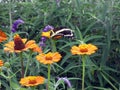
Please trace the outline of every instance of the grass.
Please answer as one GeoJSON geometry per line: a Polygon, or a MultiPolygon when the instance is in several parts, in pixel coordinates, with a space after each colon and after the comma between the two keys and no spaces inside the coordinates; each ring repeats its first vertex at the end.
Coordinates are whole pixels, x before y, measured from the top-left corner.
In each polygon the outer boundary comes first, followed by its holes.
{"type": "MultiPolygon", "coordinates": [[[[96,53],[87,58],[86,62],[85,83],[85,90],[119,90],[120,77],[119,75],[120,65],[119,61],[120,57],[120,50],[119,46],[120,42],[120,32],[119,28],[120,24],[119,22],[120,12],[120,0],[95,0],[97,1],[91,0],[61,0],[60,5],[58,7],[55,0],[37,0],[35,1],[31,2],[25,1],[27,2],[16,2],[12,1],[5,4],[3,0],[0,4],[0,29],[4,31],[8,35],[8,40],[0,44],[0,55],[1,53],[0,59],[4,60],[4,62],[9,62],[10,66],[9,71],[3,68],[3,72],[7,77],[4,77],[4,75],[0,75],[1,89],[5,90],[9,90],[12,88],[12,90],[16,90],[15,88],[19,88],[18,90],[22,90],[19,81],[21,77],[19,76],[20,72],[19,73],[20,68],[19,59],[16,54],[8,54],[4,53],[3,48],[4,48],[4,44],[13,39],[13,35],[11,32],[11,27],[13,22],[19,18],[20,18],[26,22],[18,27],[17,31],[22,37],[35,40],[37,44],[39,44],[43,28],[47,25],[51,25],[55,27],[63,26],[72,29],[74,32],[74,39],[69,39],[63,38],[56,41],[56,48],[63,56],[61,61],[52,65],[51,68],[51,80],[50,84],[52,89],[50,90],[54,90],[54,84],[55,86],[57,81],[56,78],[59,77],[65,77],[72,78],[70,81],[72,85],[72,90],[80,90],[81,86],[82,76],[82,65],[81,58],[77,56],[72,56],[70,52],[70,48],[74,45],[78,45],[82,42],[95,44],[99,48],[96,53]],[[11,80],[11,88],[10,86],[8,76],[11,80]],[[8,71],[10,75],[6,75],[8,71]]],[[[28,70],[27,75],[44,75],[47,79],[47,66],[37,62],[35,56],[38,54],[34,53],[31,56],[32,60],[30,66],[31,66],[28,70]],[[34,68],[31,67],[34,66],[34,68]]],[[[62,86],[63,82],[61,82],[57,85],[56,90],[65,90],[66,86],[68,88],[66,84],[62,86]]],[[[43,50],[43,52],[47,52],[51,50],[51,45],[49,40],[46,42],[47,46],[43,50]]],[[[29,57],[28,53],[23,53],[24,61],[25,66],[29,57]]],[[[36,89],[45,89],[46,85],[40,86],[36,89]]],[[[27,90],[27,88],[23,88],[23,90],[27,90]]]]}

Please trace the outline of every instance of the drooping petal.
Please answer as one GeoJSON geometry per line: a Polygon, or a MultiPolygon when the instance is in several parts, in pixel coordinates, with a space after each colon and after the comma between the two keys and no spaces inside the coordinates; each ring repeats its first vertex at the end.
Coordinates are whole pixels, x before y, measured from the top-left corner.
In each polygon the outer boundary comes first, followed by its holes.
{"type": "Polygon", "coordinates": [[[42,53],[42,48],[37,45],[32,49],[33,51],[34,52],[42,53]]]}

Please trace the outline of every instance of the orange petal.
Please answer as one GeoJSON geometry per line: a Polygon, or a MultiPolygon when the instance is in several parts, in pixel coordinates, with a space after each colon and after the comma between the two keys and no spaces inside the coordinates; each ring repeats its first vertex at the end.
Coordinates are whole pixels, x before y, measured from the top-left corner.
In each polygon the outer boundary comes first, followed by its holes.
{"type": "Polygon", "coordinates": [[[7,40],[7,36],[1,29],[0,32],[0,42],[7,40]]]}

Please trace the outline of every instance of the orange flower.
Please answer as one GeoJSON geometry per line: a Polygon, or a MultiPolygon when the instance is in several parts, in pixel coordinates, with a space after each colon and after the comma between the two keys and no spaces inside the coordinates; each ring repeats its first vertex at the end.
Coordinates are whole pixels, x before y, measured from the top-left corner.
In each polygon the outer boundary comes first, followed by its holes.
{"type": "Polygon", "coordinates": [[[3,61],[1,59],[0,62],[0,67],[4,65],[3,61]]]}
{"type": "Polygon", "coordinates": [[[4,51],[7,52],[16,52],[17,53],[28,50],[28,49],[32,49],[36,47],[35,41],[33,40],[31,40],[27,41],[26,37],[25,39],[21,39],[21,38],[17,33],[14,37],[14,41],[11,41],[4,45],[5,46],[4,51]]]}
{"type": "Polygon", "coordinates": [[[19,83],[23,86],[27,86],[28,87],[32,86],[36,86],[40,84],[44,84],[45,80],[45,78],[41,76],[30,76],[22,78],[21,79],[19,83]]]}
{"type": "Polygon", "coordinates": [[[7,36],[1,29],[0,32],[0,42],[2,42],[6,40],[7,40],[7,36]]]}
{"type": "Polygon", "coordinates": [[[78,46],[73,46],[71,50],[71,52],[74,56],[76,54],[79,55],[90,55],[94,53],[96,53],[94,52],[98,49],[95,45],[89,44],[81,44],[78,46]]]}
{"type": "Polygon", "coordinates": [[[40,48],[37,44],[36,47],[32,49],[34,53],[35,52],[42,53],[42,51],[41,46],[40,48]]]}
{"type": "Polygon", "coordinates": [[[36,44],[34,40],[30,40],[26,45],[26,47],[30,47],[28,48],[30,49],[34,52],[42,53],[42,51],[41,47],[40,47],[36,44]]]}
{"type": "Polygon", "coordinates": [[[50,52],[46,54],[42,53],[36,56],[36,59],[40,62],[44,64],[52,64],[52,63],[60,61],[60,59],[63,57],[57,52],[54,53],[50,52]]]}

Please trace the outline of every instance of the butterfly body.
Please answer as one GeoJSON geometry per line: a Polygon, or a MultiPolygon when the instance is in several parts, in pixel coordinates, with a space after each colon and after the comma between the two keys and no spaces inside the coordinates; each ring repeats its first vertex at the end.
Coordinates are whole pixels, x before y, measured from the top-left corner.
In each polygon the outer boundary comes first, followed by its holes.
{"type": "Polygon", "coordinates": [[[66,37],[70,38],[73,37],[73,31],[71,29],[67,28],[63,28],[59,27],[61,28],[54,28],[51,33],[51,38],[58,39],[62,37],[66,37]]]}

